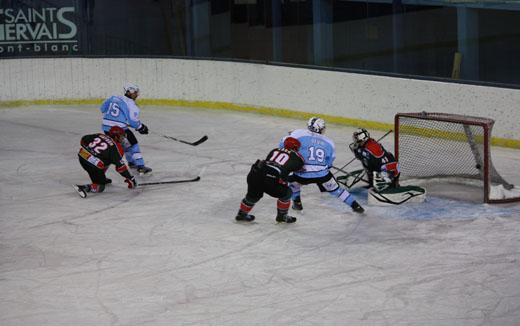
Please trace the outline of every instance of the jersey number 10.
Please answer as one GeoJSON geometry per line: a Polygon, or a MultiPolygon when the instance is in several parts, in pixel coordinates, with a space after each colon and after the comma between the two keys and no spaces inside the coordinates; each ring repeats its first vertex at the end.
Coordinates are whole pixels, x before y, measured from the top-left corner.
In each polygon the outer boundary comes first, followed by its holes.
{"type": "Polygon", "coordinates": [[[283,165],[288,161],[290,157],[287,153],[279,151],[274,151],[272,155],[269,159],[269,161],[272,161],[277,163],[281,165],[283,165]]]}

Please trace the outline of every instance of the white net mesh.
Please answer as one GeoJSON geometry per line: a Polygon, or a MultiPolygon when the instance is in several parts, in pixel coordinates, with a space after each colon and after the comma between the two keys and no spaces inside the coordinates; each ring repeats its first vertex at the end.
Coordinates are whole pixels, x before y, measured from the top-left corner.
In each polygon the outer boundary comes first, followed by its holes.
{"type": "Polygon", "coordinates": [[[403,180],[411,178],[440,179],[446,178],[462,180],[472,180],[482,187],[488,187],[488,192],[492,194],[495,192],[489,190],[492,185],[501,185],[505,190],[514,188],[503,179],[493,166],[489,151],[490,146],[491,132],[494,121],[486,118],[440,113],[423,113],[416,113],[398,114],[396,118],[396,150],[401,169],[401,176],[403,180]],[[488,175],[489,185],[484,184],[486,174],[488,175]]]}

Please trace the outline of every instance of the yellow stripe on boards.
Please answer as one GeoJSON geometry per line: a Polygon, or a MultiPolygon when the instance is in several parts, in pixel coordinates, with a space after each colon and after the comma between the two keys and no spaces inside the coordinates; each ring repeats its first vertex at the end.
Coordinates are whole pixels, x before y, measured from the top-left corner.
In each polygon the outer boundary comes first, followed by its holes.
{"type": "MultiPolygon", "coordinates": [[[[137,99],[138,105],[170,106],[222,110],[245,112],[298,119],[307,120],[311,117],[318,116],[322,118],[327,122],[342,125],[365,128],[371,130],[387,131],[394,128],[393,124],[357,119],[328,115],[327,114],[303,112],[287,109],[248,105],[225,102],[205,101],[193,101],[173,99],[137,99]]],[[[30,100],[0,101],[0,108],[11,108],[35,105],[100,105],[106,99],[55,99],[51,100],[30,100]]],[[[520,140],[492,137],[491,144],[495,146],[520,149],[520,140]]]]}

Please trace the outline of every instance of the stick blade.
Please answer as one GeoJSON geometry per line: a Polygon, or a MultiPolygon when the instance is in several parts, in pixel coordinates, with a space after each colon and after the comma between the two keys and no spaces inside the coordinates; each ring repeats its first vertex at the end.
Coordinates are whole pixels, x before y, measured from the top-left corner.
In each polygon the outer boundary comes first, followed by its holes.
{"type": "Polygon", "coordinates": [[[191,143],[191,145],[196,146],[206,141],[207,139],[208,141],[208,137],[209,136],[205,135],[204,136],[200,138],[200,139],[195,142],[191,143]]]}

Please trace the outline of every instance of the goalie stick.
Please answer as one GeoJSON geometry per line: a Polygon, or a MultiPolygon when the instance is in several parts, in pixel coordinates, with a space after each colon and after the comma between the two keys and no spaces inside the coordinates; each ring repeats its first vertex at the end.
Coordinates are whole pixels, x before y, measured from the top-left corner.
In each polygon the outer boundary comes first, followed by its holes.
{"type": "Polygon", "coordinates": [[[365,178],[364,177],[366,173],[367,172],[363,169],[355,170],[351,172],[350,172],[333,167],[333,168],[338,169],[337,170],[345,173],[345,175],[339,176],[336,177],[338,183],[345,185],[348,189],[352,188],[356,184],[361,181],[369,185],[369,181],[365,178]]]}
{"type": "Polygon", "coordinates": [[[196,146],[208,140],[208,136],[206,135],[203,136],[198,140],[194,142],[189,142],[184,140],[169,136],[158,133],[157,134],[165,138],[179,142],[193,146],[196,146]]]}
{"type": "Polygon", "coordinates": [[[138,186],[160,185],[165,184],[171,184],[182,183],[195,182],[199,181],[201,179],[200,176],[195,177],[190,179],[184,179],[165,181],[151,182],[147,182],[139,183],[138,186]]]}

